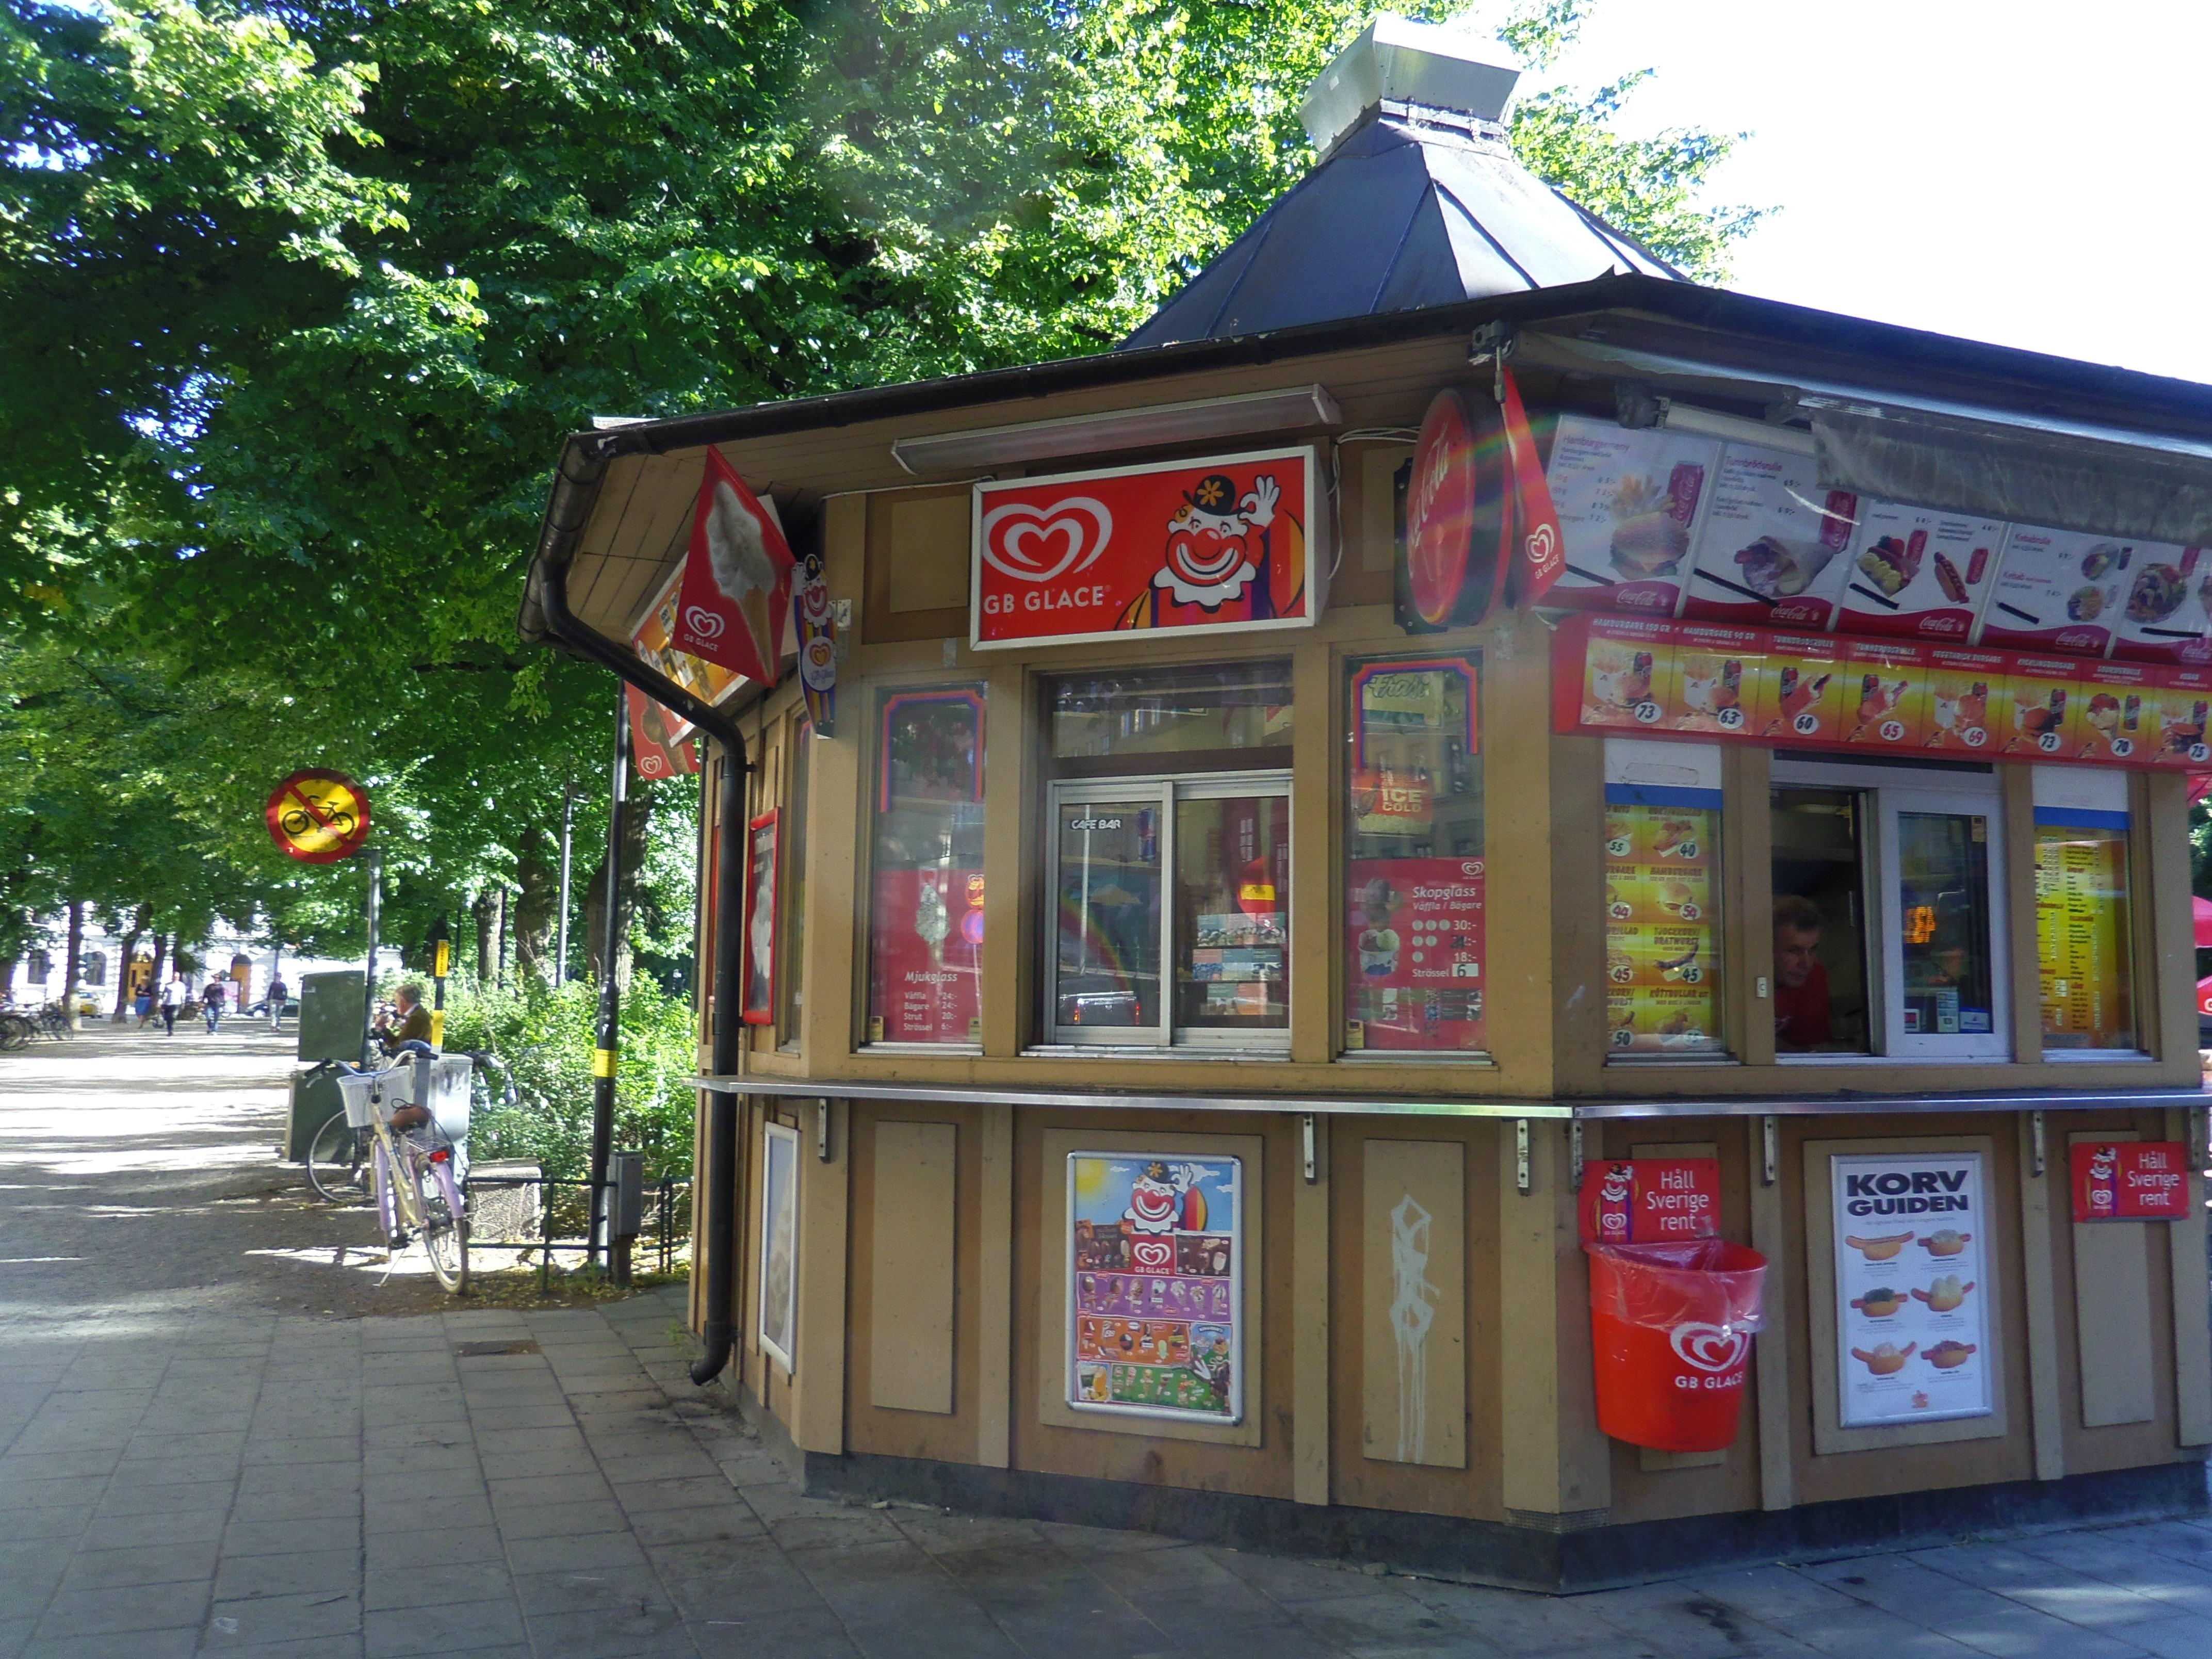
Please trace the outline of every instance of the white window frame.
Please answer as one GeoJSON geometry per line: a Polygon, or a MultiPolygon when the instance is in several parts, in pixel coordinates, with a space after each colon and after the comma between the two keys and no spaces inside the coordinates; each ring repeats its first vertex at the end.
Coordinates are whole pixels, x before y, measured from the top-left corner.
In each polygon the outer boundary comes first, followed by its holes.
{"type": "Polygon", "coordinates": [[[1941,1062],[2014,1059],[2003,793],[2002,773],[1864,765],[1777,758],[1770,769],[1771,787],[1847,788],[1870,796],[1869,834],[1862,844],[1862,908],[1875,934],[1868,951],[1869,1048],[1866,1054],[1778,1054],[1784,1065],[1865,1063],[1870,1060],[1941,1062]],[[1989,942],[1992,1030],[1986,1033],[1907,1033],[1904,1029],[1903,923],[1896,876],[1901,866],[1899,816],[1902,812],[1980,815],[1990,821],[1987,842],[1989,942]]]}
{"type": "MultiPolygon", "coordinates": [[[[1044,925],[1042,930],[1044,1029],[1049,1046],[1062,1049],[1115,1048],[1159,1051],[1288,1052],[1291,1035],[1287,1024],[1280,1030],[1176,1029],[1174,1024],[1176,806],[1178,801],[1273,796],[1289,804],[1291,775],[1286,769],[1252,772],[1156,775],[1133,777],[1055,780],[1048,784],[1044,925]],[[1060,891],[1060,807],[1070,800],[1106,805],[1125,803],[1154,805],[1159,811],[1161,891],[1159,935],[1160,984],[1158,1021],[1142,1027],[1064,1026],[1057,1024],[1059,954],[1058,897],[1060,891]]],[[[1289,961],[1290,895],[1285,894],[1281,907],[1285,921],[1285,998],[1289,961]]],[[[1292,839],[1291,859],[1295,868],[1295,828],[1286,810],[1284,823],[1292,839]]]]}

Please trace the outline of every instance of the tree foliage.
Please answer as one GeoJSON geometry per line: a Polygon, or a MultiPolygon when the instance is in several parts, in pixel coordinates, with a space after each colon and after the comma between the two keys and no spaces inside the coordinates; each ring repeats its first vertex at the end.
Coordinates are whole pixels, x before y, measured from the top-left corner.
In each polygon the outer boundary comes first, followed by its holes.
{"type": "MultiPolygon", "coordinates": [[[[413,941],[492,884],[538,893],[565,781],[581,782],[580,847],[604,839],[601,773],[614,688],[603,672],[516,646],[513,619],[552,459],[593,414],[666,415],[1098,350],[1130,331],[1311,164],[1296,105],[1312,77],[1370,15],[1348,0],[134,0],[129,9],[0,0],[0,723],[17,771],[0,781],[0,926],[72,895],[135,907],[173,869],[201,911],[269,914],[289,943],[356,944],[359,871],[289,866],[260,830],[262,797],[295,765],[337,765],[371,785],[393,879],[395,933],[413,941]]],[[[1609,125],[1632,79],[1586,95],[1555,91],[1524,100],[1512,137],[1539,170],[1693,271],[1711,275],[1749,217],[1698,200],[1726,141],[1698,132],[1626,141],[1609,125]]],[[[1523,54],[1540,60],[1573,35],[1584,0],[1527,0],[1493,16],[1523,54]]],[[[647,907],[664,958],[680,920],[647,907]]],[[[1466,0],[1407,6],[1437,21],[1467,11],[1466,0]]]]}

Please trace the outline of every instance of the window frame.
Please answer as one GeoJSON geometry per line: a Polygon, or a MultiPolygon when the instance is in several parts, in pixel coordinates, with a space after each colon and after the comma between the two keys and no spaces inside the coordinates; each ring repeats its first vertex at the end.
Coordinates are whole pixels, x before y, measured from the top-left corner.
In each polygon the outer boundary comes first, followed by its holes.
{"type": "MultiPolygon", "coordinates": [[[[1049,779],[1046,787],[1042,919],[1040,937],[1041,1034],[1047,1052],[1117,1051],[1161,1054],[1225,1052],[1287,1056],[1291,1044],[1289,1021],[1279,1030],[1177,1028],[1174,1021],[1176,808],[1179,801],[1263,797],[1281,799],[1289,847],[1285,866],[1296,869],[1296,830],[1290,769],[1243,772],[1159,773],[1137,777],[1049,779]],[[1159,1017],[1156,1022],[1138,1028],[1060,1025],[1058,897],[1060,889],[1060,811],[1063,801],[1107,804],[1125,802],[1155,805],[1160,812],[1159,1017]]],[[[1294,893],[1283,897],[1286,1008],[1294,893]]]]}
{"type": "Polygon", "coordinates": [[[1778,1053],[1777,1064],[1793,1066],[1892,1062],[1960,1063],[2011,1062],[2014,1058],[2011,975],[2012,928],[2003,771],[1992,763],[1984,770],[1900,765],[1891,767],[1777,757],[1770,768],[1769,787],[1814,787],[1857,791],[1869,801],[1865,817],[1874,832],[1863,842],[1860,876],[1863,911],[1875,933],[1867,953],[1869,1046],[1865,1053],[1778,1053]],[[1906,812],[1985,817],[1990,822],[1985,845],[1991,1028],[1987,1033],[1907,1033],[1904,1029],[1903,910],[1896,884],[1901,866],[1899,814],[1906,812]]]}

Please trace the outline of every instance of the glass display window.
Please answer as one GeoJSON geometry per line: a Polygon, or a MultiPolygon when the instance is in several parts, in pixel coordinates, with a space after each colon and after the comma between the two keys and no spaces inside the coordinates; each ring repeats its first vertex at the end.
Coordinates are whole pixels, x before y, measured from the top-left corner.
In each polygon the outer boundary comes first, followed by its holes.
{"type": "Polygon", "coordinates": [[[2130,814],[2126,778],[2075,768],[2038,767],[2033,776],[2036,916],[2042,1047],[2051,1055],[2081,1057],[2140,1053],[2135,1002],[2130,871],[2130,814]]]}
{"type": "Polygon", "coordinates": [[[1960,1060],[2006,1058],[2011,1051],[2006,952],[2002,822],[1998,778],[1988,764],[1892,767],[1778,756],[1773,769],[1774,1013],[1778,1054],[1872,1053],[1891,1057],[1960,1060]],[[1865,990],[1861,1014],[1852,995],[1862,973],[1865,990]]]}
{"type": "Polygon", "coordinates": [[[1049,680],[1045,684],[1044,716],[1053,774],[1056,778],[1269,769],[1290,765],[1293,710],[1288,661],[1273,660],[1094,672],[1049,680]]]}
{"type": "Polygon", "coordinates": [[[1054,1041],[1083,1045],[1287,1047],[1290,829],[1287,775],[1280,773],[1105,781],[1062,780],[1049,786],[1048,883],[1054,918],[1047,954],[1046,998],[1054,1041]]]}
{"type": "Polygon", "coordinates": [[[1607,739],[1604,842],[1608,1059],[1614,1060],[1713,1059],[1729,1052],[1723,1031],[1720,751],[1713,745],[1607,739]]]}
{"type": "Polygon", "coordinates": [[[981,957],[984,918],[983,836],[985,696],[981,685],[884,693],[879,701],[869,917],[869,968],[866,1042],[976,1047],[981,1043],[981,957]]]}
{"type": "Polygon", "coordinates": [[[1479,661],[1470,655],[1356,660],[1346,666],[1347,782],[1345,865],[1346,1050],[1355,1054],[1486,1053],[1486,866],[1479,712],[1479,661]]]}

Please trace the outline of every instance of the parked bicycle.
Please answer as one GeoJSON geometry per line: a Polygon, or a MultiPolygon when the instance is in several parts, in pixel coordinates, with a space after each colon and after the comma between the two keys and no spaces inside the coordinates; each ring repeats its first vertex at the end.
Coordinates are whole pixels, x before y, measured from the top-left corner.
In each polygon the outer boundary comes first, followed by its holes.
{"type": "Polygon", "coordinates": [[[468,1061],[466,1081],[451,1077],[425,1049],[379,1072],[337,1065],[345,1108],[320,1127],[310,1145],[306,1168],[310,1184],[319,1196],[332,1203],[373,1202],[388,1252],[395,1254],[419,1236],[441,1285],[455,1295],[465,1292],[470,1273],[466,1196],[466,1134],[483,1066],[506,1070],[492,1055],[471,1053],[441,1057],[468,1061]],[[421,1106],[430,1120],[418,1127],[399,1128],[391,1120],[404,1106],[421,1106]]]}
{"type": "Polygon", "coordinates": [[[51,1004],[41,1007],[14,1006],[0,1007],[0,1051],[16,1051],[28,1047],[40,1034],[62,1042],[69,1029],[66,1013],[59,1004],[51,1004]]]}

